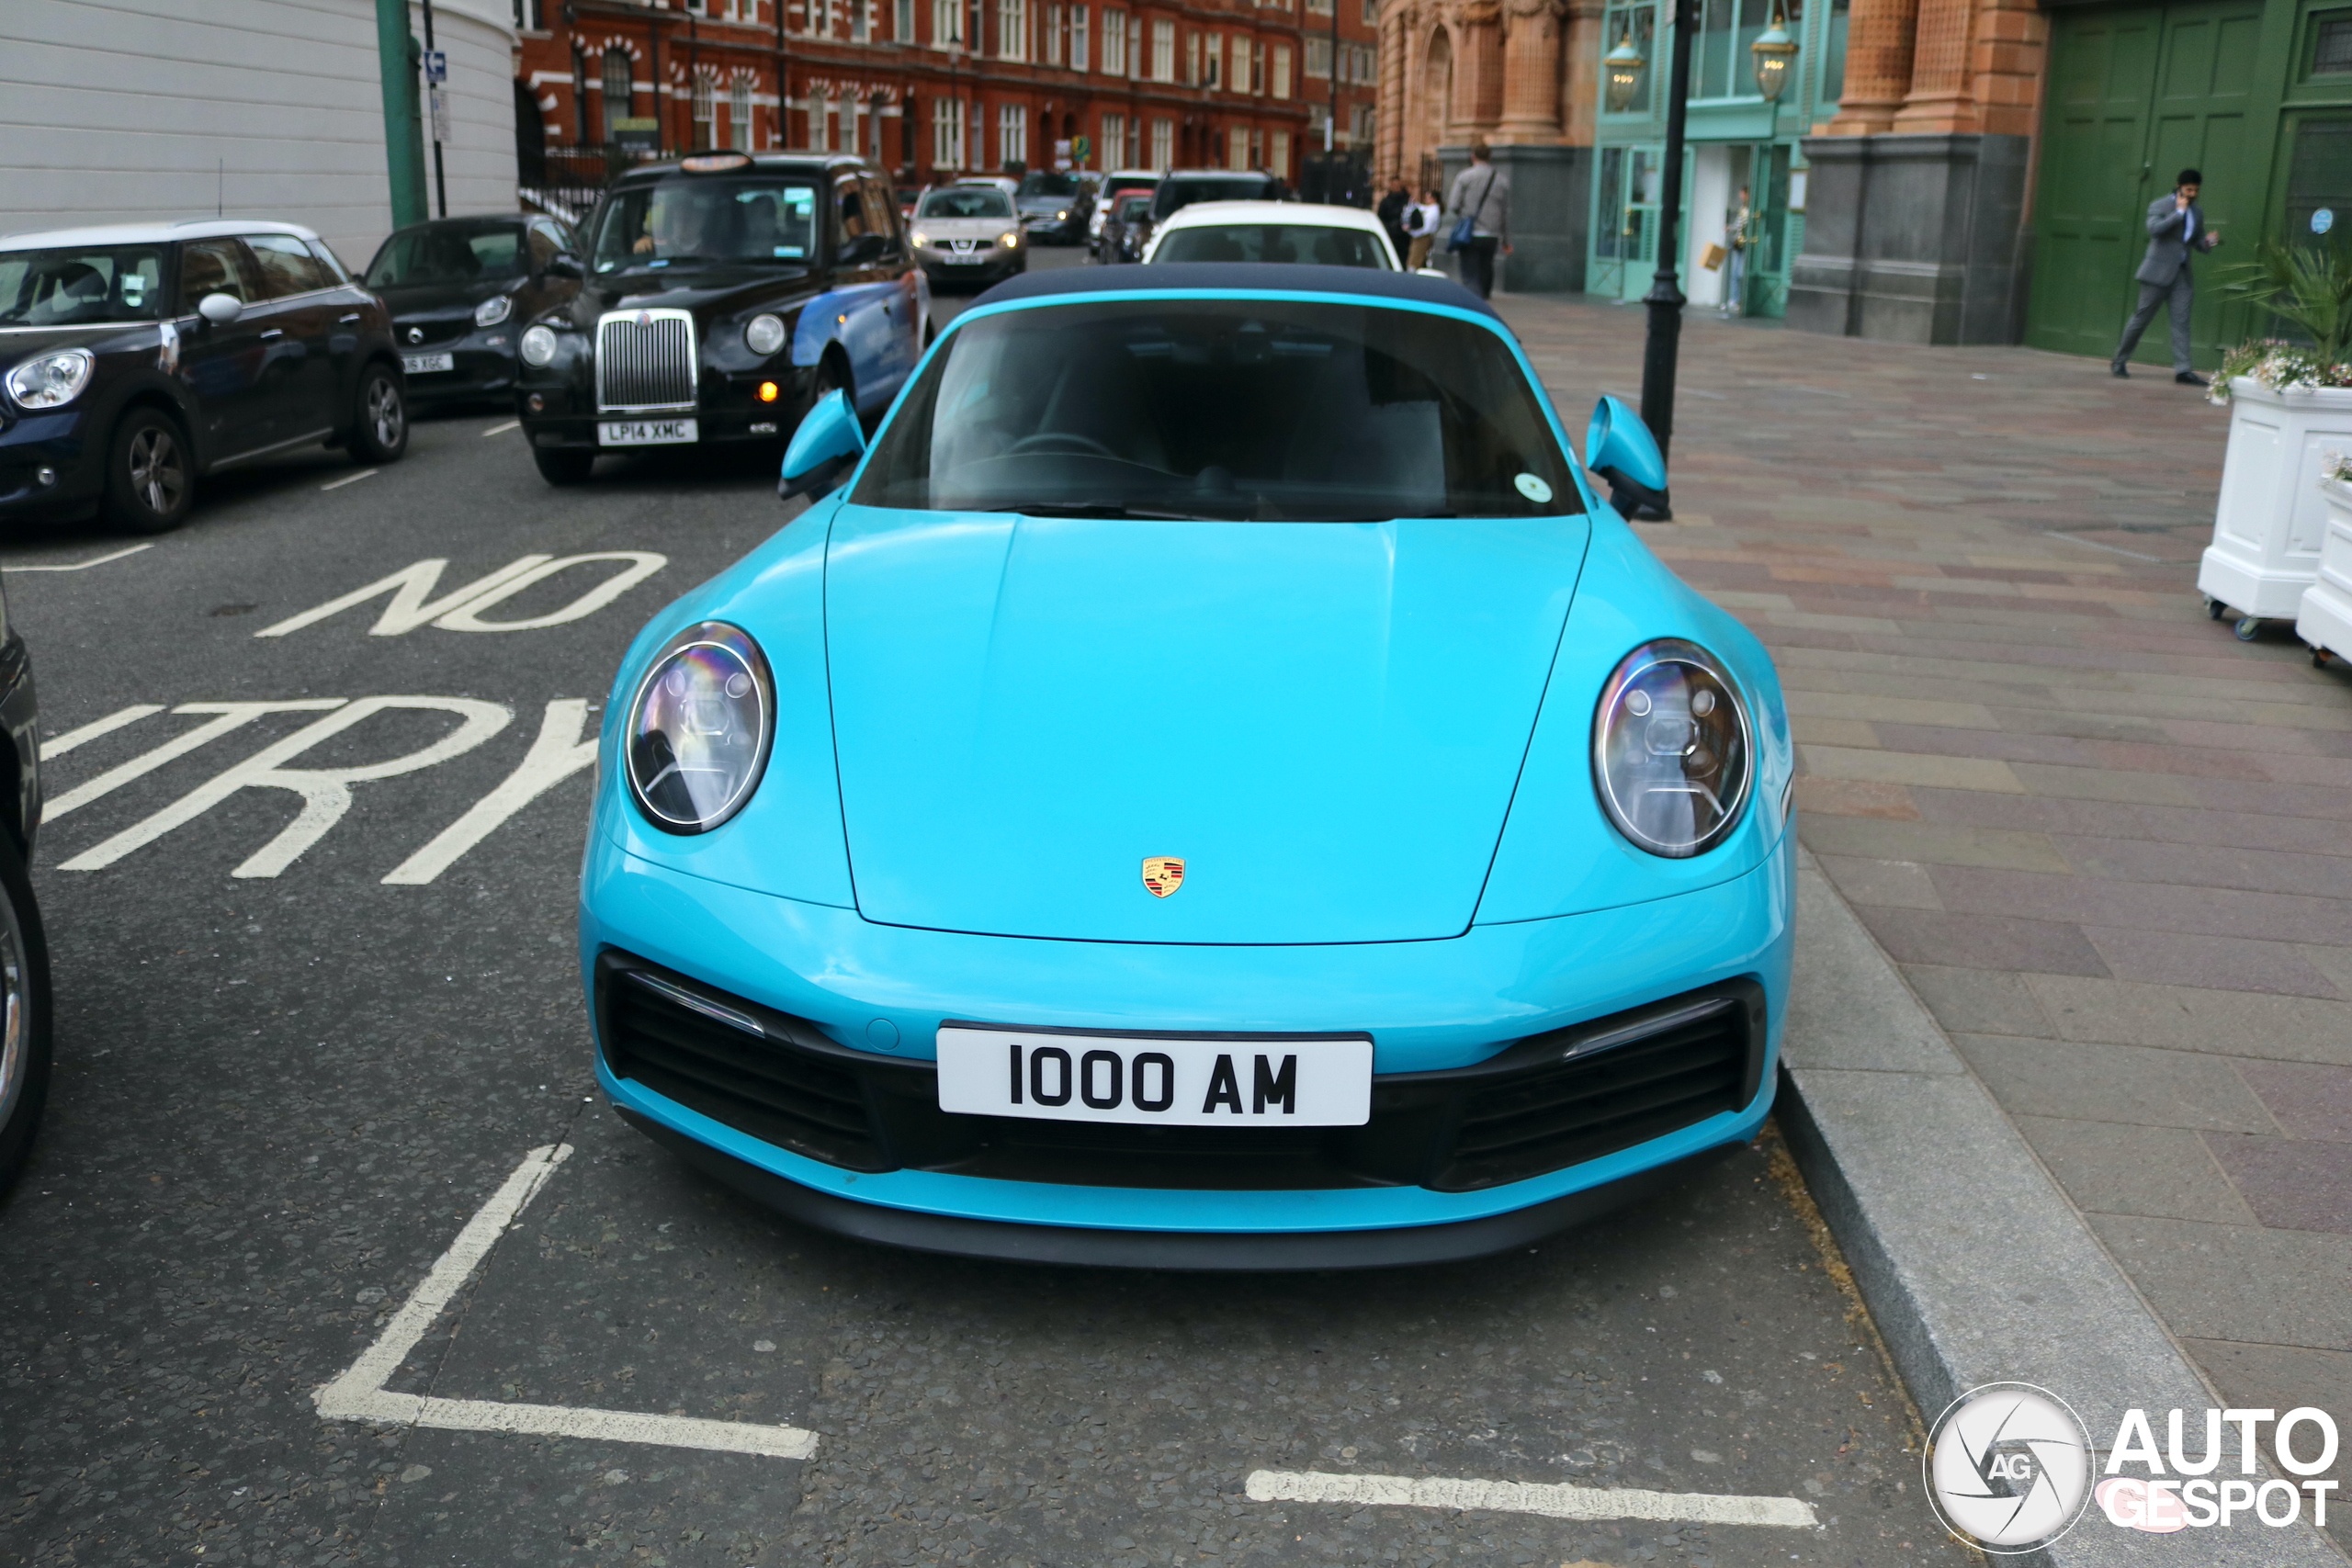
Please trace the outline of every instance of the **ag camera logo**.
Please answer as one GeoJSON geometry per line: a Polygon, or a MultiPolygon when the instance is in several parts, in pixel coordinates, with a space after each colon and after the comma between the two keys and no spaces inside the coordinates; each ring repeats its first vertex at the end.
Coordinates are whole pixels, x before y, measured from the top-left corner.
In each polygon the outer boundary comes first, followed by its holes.
{"type": "Polygon", "coordinates": [[[1939,1518],[1951,1531],[1992,1555],[2011,1555],[2034,1551],[2064,1536],[2079,1520],[2089,1499],[2092,1460],[2087,1431],[2069,1405],[2048,1391],[2026,1382],[1997,1382],[1969,1390],[1946,1409],[1931,1431],[1923,1468],[1927,1491],[1939,1518]]]}

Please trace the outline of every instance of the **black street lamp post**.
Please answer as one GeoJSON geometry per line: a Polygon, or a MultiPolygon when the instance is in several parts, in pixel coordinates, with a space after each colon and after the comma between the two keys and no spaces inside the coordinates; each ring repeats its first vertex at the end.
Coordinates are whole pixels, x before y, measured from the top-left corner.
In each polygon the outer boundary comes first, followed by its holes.
{"type": "Polygon", "coordinates": [[[1691,35],[1696,25],[1695,0],[1671,0],[1672,31],[1668,84],[1667,120],[1657,240],[1657,265],[1652,288],[1645,298],[1647,321],[1640,414],[1657,440],[1661,455],[1667,454],[1671,441],[1681,314],[1686,299],[1679,286],[1677,269],[1683,175],[1683,159],[1690,85],[1691,35]]]}

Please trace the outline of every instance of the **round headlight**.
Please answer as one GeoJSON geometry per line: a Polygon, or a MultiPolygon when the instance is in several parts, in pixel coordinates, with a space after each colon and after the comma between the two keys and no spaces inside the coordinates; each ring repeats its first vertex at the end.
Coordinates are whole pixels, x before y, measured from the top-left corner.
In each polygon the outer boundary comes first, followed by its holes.
{"type": "Polygon", "coordinates": [[[753,353],[763,356],[771,355],[783,346],[787,335],[785,324],[779,317],[772,314],[763,314],[752,319],[746,326],[744,334],[746,344],[753,353]]]}
{"type": "Polygon", "coordinates": [[[1638,647],[1622,660],[1605,686],[1595,715],[1592,750],[1596,787],[1610,819],[1637,848],[1668,858],[1694,857],[1723,840],[1736,828],[1752,783],[1749,715],[1727,671],[1710,652],[1689,641],[1662,639],[1638,647]]]}
{"type": "Polygon", "coordinates": [[[911,243],[918,248],[930,248],[931,241],[926,231],[916,230],[910,235],[911,243]]]}
{"type": "Polygon", "coordinates": [[[511,296],[500,294],[486,300],[477,308],[473,318],[476,327],[486,328],[506,321],[511,314],[514,301],[511,296]]]}
{"type": "Polygon", "coordinates": [[[555,333],[546,325],[532,325],[522,333],[519,344],[519,354],[525,363],[534,367],[546,367],[556,356],[559,343],[555,333]]]}
{"type": "Polygon", "coordinates": [[[725,822],[746,803],[761,778],[772,738],[773,688],[765,659],[749,635],[725,623],[706,622],[671,639],[638,688],[625,737],[626,764],[631,792],[647,818],[659,829],[682,835],[705,832],[725,822]]]}
{"type": "Polygon", "coordinates": [[[53,409],[69,402],[86,388],[96,364],[92,353],[81,348],[67,348],[41,355],[21,363],[9,371],[6,378],[6,391],[18,406],[28,411],[53,409]]]}
{"type": "Polygon", "coordinates": [[[1020,243],[1020,235],[1016,232],[1009,231],[1000,236],[999,244],[1006,248],[1016,248],[1020,243]]]}

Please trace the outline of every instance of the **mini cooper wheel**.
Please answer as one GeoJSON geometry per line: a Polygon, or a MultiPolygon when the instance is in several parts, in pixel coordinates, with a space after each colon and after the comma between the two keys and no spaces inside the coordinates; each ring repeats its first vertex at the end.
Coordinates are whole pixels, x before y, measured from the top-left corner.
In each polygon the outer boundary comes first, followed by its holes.
{"type": "Polygon", "coordinates": [[[50,998],[45,940],[25,866],[14,844],[0,833],[0,1194],[6,1194],[26,1161],[45,1100],[51,1066],[50,998]]]}
{"type": "Polygon", "coordinates": [[[573,450],[534,448],[533,457],[539,473],[546,481],[555,486],[572,486],[586,482],[591,476],[594,458],[594,452],[573,450]]]}
{"type": "Polygon", "coordinates": [[[408,442],[409,423],[401,385],[389,367],[378,365],[368,367],[361,377],[349,446],[355,457],[365,465],[395,461],[404,454],[408,442]]]}
{"type": "Polygon", "coordinates": [[[183,525],[192,505],[194,488],[193,457],[178,423],[157,409],[133,409],[117,428],[109,455],[107,480],[107,513],[114,524],[134,532],[149,534],[167,532],[183,525]]]}

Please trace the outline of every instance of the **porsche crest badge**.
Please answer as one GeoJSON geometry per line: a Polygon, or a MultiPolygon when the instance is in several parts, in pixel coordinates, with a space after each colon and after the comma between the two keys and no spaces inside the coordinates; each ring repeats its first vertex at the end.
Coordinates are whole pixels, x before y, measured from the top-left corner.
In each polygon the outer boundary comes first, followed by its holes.
{"type": "Polygon", "coordinates": [[[1165,898],[1175,893],[1183,882],[1186,863],[1181,858],[1160,856],[1146,857],[1142,863],[1141,875],[1144,886],[1155,897],[1165,898]]]}

